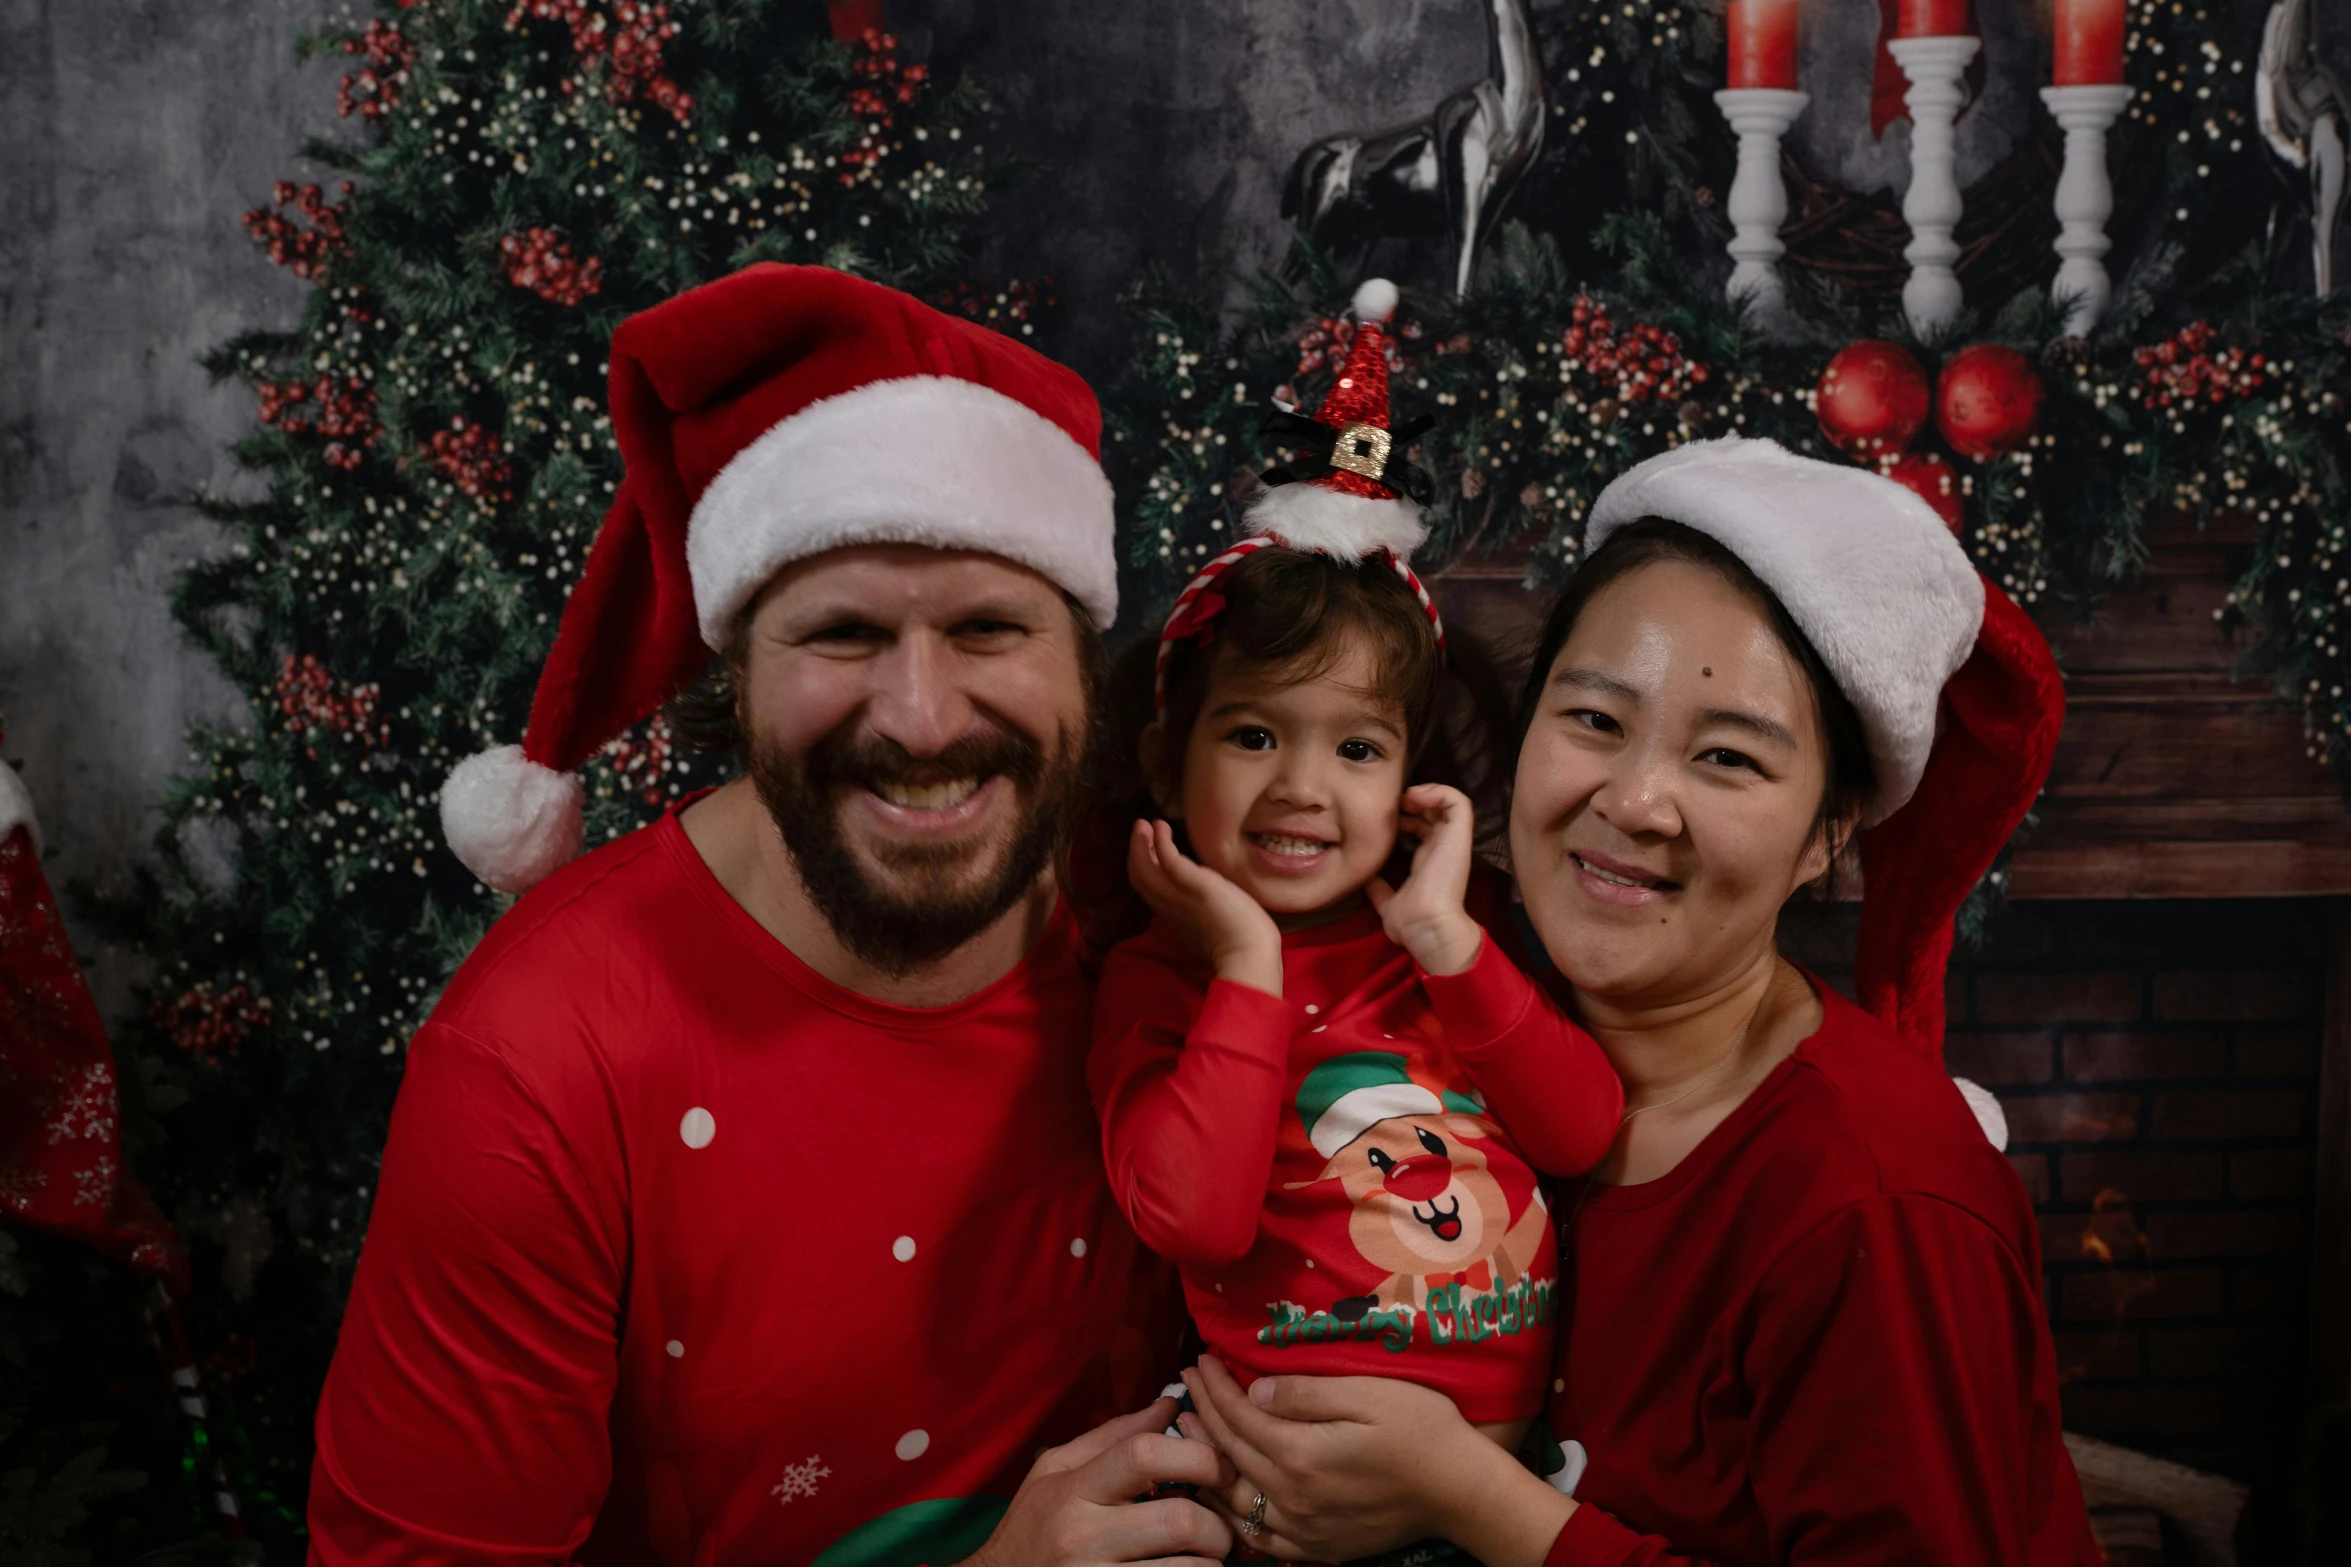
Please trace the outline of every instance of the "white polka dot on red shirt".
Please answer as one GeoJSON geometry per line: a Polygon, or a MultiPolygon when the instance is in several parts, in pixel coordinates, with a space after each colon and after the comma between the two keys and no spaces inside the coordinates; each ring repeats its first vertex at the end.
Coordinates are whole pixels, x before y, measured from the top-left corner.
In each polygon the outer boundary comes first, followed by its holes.
{"type": "Polygon", "coordinates": [[[894,1240],[891,1246],[892,1257],[901,1262],[909,1261],[916,1255],[917,1245],[911,1236],[901,1235],[894,1240]]]}
{"type": "Polygon", "coordinates": [[[922,1456],[928,1449],[931,1439],[927,1431],[918,1428],[907,1432],[898,1439],[894,1447],[895,1455],[903,1461],[912,1461],[922,1456]]]}
{"type": "Polygon", "coordinates": [[[715,1136],[715,1118],[707,1108],[696,1106],[689,1109],[682,1118],[679,1127],[679,1135],[688,1148],[698,1150],[709,1146],[715,1136]]]}
{"type": "Polygon", "coordinates": [[[1304,1010],[1307,1015],[1318,1015],[1321,1009],[1318,1004],[1309,1003],[1305,1005],[1304,1010]]]}
{"type": "Polygon", "coordinates": [[[1082,1237],[1072,1239],[1069,1245],[1070,1254],[1075,1258],[1083,1258],[1087,1252],[1087,1241],[1082,1237]]]}
{"type": "Polygon", "coordinates": [[[673,1358],[682,1358],[685,1352],[685,1348],[681,1340],[671,1339],[665,1345],[666,1353],[673,1358]]]}

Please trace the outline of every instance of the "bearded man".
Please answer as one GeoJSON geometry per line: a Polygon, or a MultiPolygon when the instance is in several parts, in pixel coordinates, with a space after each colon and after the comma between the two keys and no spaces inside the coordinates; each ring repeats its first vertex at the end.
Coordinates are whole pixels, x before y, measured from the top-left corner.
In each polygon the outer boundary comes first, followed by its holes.
{"type": "Polygon", "coordinates": [[[996,1564],[1222,1560],[1231,1536],[1211,1513],[1183,1498],[1135,1501],[1160,1482],[1213,1483],[1214,1450],[1162,1435],[1171,1405],[1152,1404],[1181,1325],[1166,1273],[1136,1243],[1107,1191],[1083,1077],[1092,999],[1052,868],[1080,802],[1115,571],[1095,401],[1077,376],[1008,339],[875,285],[819,269],[758,266],[627,321],[613,344],[612,413],[628,471],[543,673],[525,742],[462,763],[442,793],[450,842],[483,880],[523,896],[470,957],[413,1043],[356,1284],[320,1410],[310,1510],[314,1562],[996,1564]],[[579,764],[697,675],[718,650],[749,775],[579,859],[579,764]]]}

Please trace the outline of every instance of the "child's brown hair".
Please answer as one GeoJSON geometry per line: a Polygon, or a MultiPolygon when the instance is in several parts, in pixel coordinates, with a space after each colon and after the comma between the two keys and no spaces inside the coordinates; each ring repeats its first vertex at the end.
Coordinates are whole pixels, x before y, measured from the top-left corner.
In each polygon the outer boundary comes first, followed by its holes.
{"type": "MultiPolygon", "coordinates": [[[[1120,656],[1110,679],[1101,784],[1106,833],[1094,842],[1116,847],[1123,886],[1124,833],[1135,820],[1160,814],[1156,799],[1180,779],[1188,745],[1204,704],[1213,663],[1220,655],[1291,680],[1316,679],[1344,657],[1352,641],[1369,649],[1376,693],[1394,700],[1404,719],[1409,783],[1441,782],[1462,789],[1476,808],[1481,843],[1499,841],[1506,798],[1512,713],[1506,685],[1491,657],[1453,626],[1441,648],[1430,619],[1411,587],[1381,558],[1353,562],[1278,546],[1258,550],[1230,568],[1214,585],[1225,601],[1207,638],[1178,642],[1168,660],[1157,777],[1146,774],[1140,756],[1142,731],[1159,715],[1154,696],[1158,638],[1140,639],[1120,656]]],[[[1130,908],[1117,922],[1123,930],[1138,929],[1148,916],[1130,908]]]]}

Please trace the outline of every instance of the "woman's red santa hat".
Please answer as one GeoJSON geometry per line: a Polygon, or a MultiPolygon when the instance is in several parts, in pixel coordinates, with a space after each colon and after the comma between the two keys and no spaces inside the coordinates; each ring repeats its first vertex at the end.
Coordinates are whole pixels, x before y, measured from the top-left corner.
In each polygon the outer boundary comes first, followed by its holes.
{"type": "Polygon", "coordinates": [[[1321,407],[1310,417],[1280,406],[1261,428],[1268,440],[1301,454],[1261,475],[1262,486],[1243,513],[1250,533],[1206,563],[1178,595],[1163,629],[1157,662],[1158,700],[1164,710],[1166,669],[1176,646],[1190,639],[1209,640],[1224,601],[1216,586],[1223,574],[1256,550],[1278,546],[1348,561],[1383,560],[1413,590],[1442,644],[1443,626],[1431,595],[1408,562],[1427,534],[1420,503],[1431,493],[1428,479],[1406,456],[1405,448],[1430,420],[1390,426],[1387,325],[1398,303],[1398,289],[1386,279],[1370,279],[1359,287],[1352,302],[1356,325],[1346,361],[1321,407]]]}
{"type": "MultiPolygon", "coordinates": [[[[1978,573],[1941,519],[1910,489],[1866,470],[1799,457],[1766,440],[1731,437],[1688,445],[1642,463],[1612,483],[1597,499],[1586,530],[1588,551],[1621,526],[1655,515],[1707,533],[1738,556],[1779,599],[1812,644],[1861,720],[1871,753],[1877,788],[1862,817],[1859,846],[1864,885],[1856,975],[1859,1002],[1917,1048],[1940,1060],[1945,1020],[1944,985],[1957,911],[2021,821],[2048,777],[2063,716],[2063,686],[2046,640],[2020,608],[1978,573]]],[[[2005,1121],[1993,1096],[1962,1079],[1961,1088],[1994,1142],[2005,1143],[2005,1121]]]]}
{"type": "Polygon", "coordinates": [[[508,892],[526,889],[579,852],[582,787],[572,771],[692,680],[729,642],[761,587],[787,565],[843,546],[884,543],[983,551],[1031,568],[1059,585],[1103,629],[1116,618],[1112,491],[1099,466],[1100,414],[1081,377],[1007,337],[871,282],[821,268],[761,264],[679,296],[622,323],[613,341],[610,407],[627,474],[569,602],[538,687],[524,740],[462,761],[441,790],[443,832],[458,857],[484,882],[508,892]]]}

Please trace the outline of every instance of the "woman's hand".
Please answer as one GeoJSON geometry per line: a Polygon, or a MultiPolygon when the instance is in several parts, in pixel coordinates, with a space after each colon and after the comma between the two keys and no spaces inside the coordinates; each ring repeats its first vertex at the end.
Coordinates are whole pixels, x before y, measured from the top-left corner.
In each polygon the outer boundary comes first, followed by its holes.
{"type": "Polygon", "coordinates": [[[1390,939],[1407,950],[1423,970],[1434,975],[1455,975],[1475,964],[1484,938],[1481,928],[1464,910],[1473,854],[1474,810],[1464,793],[1446,785],[1424,784],[1407,789],[1401,797],[1400,828],[1418,839],[1409,874],[1402,887],[1392,890],[1376,877],[1366,889],[1390,939]]]}
{"type": "Polygon", "coordinates": [[[1184,930],[1221,979],[1254,987],[1278,998],[1283,992],[1281,934],[1270,914],[1234,882],[1183,854],[1167,821],[1137,821],[1130,841],[1129,882],[1155,911],[1184,930]]]}
{"type": "Polygon", "coordinates": [[[1430,1388],[1390,1378],[1281,1376],[1259,1379],[1245,1394],[1221,1362],[1206,1357],[1185,1375],[1202,1428],[1238,1471],[1238,1480],[1203,1499],[1214,1499],[1249,1543],[1282,1559],[1342,1562],[1436,1536],[1471,1549],[1473,1535],[1496,1554],[1475,1553],[1495,1565],[1520,1559],[1538,1564],[1573,1506],[1462,1418],[1450,1399],[1430,1388]],[[1260,1533],[1250,1537],[1244,1528],[1260,1493],[1265,1497],[1260,1533]],[[1513,1546],[1539,1538],[1530,1557],[1513,1546]],[[1508,1518],[1479,1520],[1499,1507],[1508,1518]]]}

